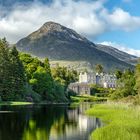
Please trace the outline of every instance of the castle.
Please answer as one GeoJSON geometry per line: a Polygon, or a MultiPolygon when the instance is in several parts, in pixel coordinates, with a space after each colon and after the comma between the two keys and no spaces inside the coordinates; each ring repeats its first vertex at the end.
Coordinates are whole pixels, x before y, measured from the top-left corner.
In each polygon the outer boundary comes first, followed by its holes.
{"type": "Polygon", "coordinates": [[[95,73],[97,74],[93,73],[89,73],[85,72],[84,73],[80,73],[79,78],[79,82],[77,83],[82,83],[95,84],[105,88],[115,88],[116,86],[116,76],[112,74],[108,74],[102,73],[101,74],[95,73]]]}
{"type": "Polygon", "coordinates": [[[79,81],[75,83],[71,83],[68,88],[71,90],[72,90],[78,94],[86,94],[90,95],[90,86],[88,85],[93,84],[106,88],[110,88],[114,89],[116,86],[116,81],[117,79],[115,75],[114,74],[110,74],[102,73],[101,74],[95,73],[88,73],[86,72],[82,73],[82,71],[79,75],[79,81]]]}

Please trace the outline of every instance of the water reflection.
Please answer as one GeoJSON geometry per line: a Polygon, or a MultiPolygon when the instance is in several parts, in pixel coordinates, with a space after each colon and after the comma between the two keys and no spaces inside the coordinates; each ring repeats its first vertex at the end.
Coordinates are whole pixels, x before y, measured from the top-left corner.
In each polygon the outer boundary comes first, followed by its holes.
{"type": "Polygon", "coordinates": [[[97,128],[101,126],[101,121],[97,118],[89,117],[83,114],[85,110],[89,108],[92,105],[88,103],[84,103],[79,106],[80,107],[72,108],[67,105],[49,105],[43,106],[39,105],[29,106],[20,106],[22,107],[17,106],[11,107],[1,106],[0,111],[9,111],[11,112],[0,113],[0,140],[87,140],[92,130],[97,128]]]}

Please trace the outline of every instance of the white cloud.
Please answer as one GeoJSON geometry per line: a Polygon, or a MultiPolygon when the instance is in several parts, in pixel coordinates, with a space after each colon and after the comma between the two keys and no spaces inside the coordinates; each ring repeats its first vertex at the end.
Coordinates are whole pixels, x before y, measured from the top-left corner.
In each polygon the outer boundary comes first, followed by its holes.
{"type": "Polygon", "coordinates": [[[140,57],[140,50],[136,50],[132,48],[130,48],[122,44],[118,44],[115,42],[103,41],[105,42],[98,43],[104,45],[111,46],[118,49],[119,50],[127,53],[133,55],[140,57]]]}
{"type": "Polygon", "coordinates": [[[105,28],[105,24],[98,19],[96,15],[90,15],[89,20],[88,18],[80,17],[76,17],[74,21],[73,22],[73,28],[77,30],[77,31],[82,33],[85,34],[95,36],[99,34],[104,32],[105,28]]]}
{"type": "MultiPolygon", "coordinates": [[[[131,15],[127,12],[119,8],[114,11],[111,13],[107,12],[109,11],[104,7],[104,2],[105,4],[106,0],[90,1],[83,1],[67,0],[69,1],[61,0],[54,0],[51,4],[47,5],[42,4],[37,1],[28,5],[17,5],[13,8],[14,9],[4,16],[2,16],[6,14],[0,14],[0,37],[4,37],[5,36],[10,42],[14,43],[25,36],[41,27],[44,23],[48,21],[52,21],[57,22],[63,25],[73,29],[85,36],[90,37],[95,37],[102,33],[106,31],[114,30],[119,28],[121,30],[130,31],[140,27],[140,17],[136,17],[131,15]]],[[[3,12],[6,13],[8,12],[3,12]]]]}
{"type": "Polygon", "coordinates": [[[116,8],[113,13],[109,14],[108,11],[104,11],[103,14],[103,16],[107,22],[109,26],[113,28],[111,29],[116,29],[116,28],[121,30],[130,31],[131,31],[140,27],[140,17],[132,16],[127,12],[120,8],[116,8]]]}
{"type": "Polygon", "coordinates": [[[16,5],[16,7],[5,17],[0,18],[0,37],[6,36],[5,37],[11,42],[15,42],[21,38],[27,35],[37,29],[41,26],[46,22],[48,21],[52,21],[57,22],[65,26],[72,28],[78,32],[84,35],[97,35],[103,32],[105,28],[104,22],[100,20],[96,14],[96,12],[102,8],[104,0],[95,1],[90,3],[82,1],[77,1],[70,0],[65,2],[64,0],[54,0],[52,4],[48,5],[44,5],[38,2],[32,4],[27,6],[23,5],[16,5]]]}

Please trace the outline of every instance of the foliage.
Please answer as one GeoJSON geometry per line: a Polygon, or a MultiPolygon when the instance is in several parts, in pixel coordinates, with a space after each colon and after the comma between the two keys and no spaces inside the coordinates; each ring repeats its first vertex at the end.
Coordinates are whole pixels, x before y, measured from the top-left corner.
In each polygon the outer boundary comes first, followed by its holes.
{"type": "Polygon", "coordinates": [[[129,70],[124,71],[121,75],[122,76],[118,79],[117,83],[117,87],[116,90],[112,93],[110,95],[111,99],[118,99],[132,95],[134,95],[132,96],[136,95],[136,91],[134,87],[135,87],[135,82],[136,84],[134,73],[134,71],[127,69],[129,70]]]}
{"type": "Polygon", "coordinates": [[[98,63],[95,67],[96,72],[100,74],[101,73],[103,72],[103,66],[99,64],[98,63]]]}
{"type": "Polygon", "coordinates": [[[107,97],[108,95],[112,90],[112,89],[100,87],[100,86],[93,84],[91,84],[90,87],[91,91],[91,95],[94,95],[98,97],[107,97]]]}
{"type": "Polygon", "coordinates": [[[135,74],[136,79],[136,83],[135,87],[137,91],[138,95],[135,102],[137,103],[135,104],[140,104],[140,62],[138,65],[137,63],[135,74]]]}
{"type": "Polygon", "coordinates": [[[17,105],[15,106],[19,105],[17,106],[21,105],[19,106],[24,105],[30,105],[34,103],[28,102],[16,102],[8,101],[4,101],[6,102],[2,102],[1,101],[0,106],[5,105],[9,105],[7,106],[11,105],[9,106],[14,106],[17,105]]]}
{"type": "Polygon", "coordinates": [[[37,70],[37,67],[45,65],[42,63],[44,62],[42,62],[37,58],[33,58],[30,54],[20,53],[20,59],[22,62],[24,66],[26,72],[27,80],[29,81],[32,77],[33,73],[37,70]]]}
{"type": "Polygon", "coordinates": [[[23,94],[24,89],[23,87],[25,86],[26,80],[24,68],[22,63],[20,59],[19,60],[19,55],[17,50],[15,46],[10,50],[10,55],[9,53],[10,57],[11,65],[10,72],[12,75],[12,85],[11,94],[12,92],[14,96],[17,96],[21,94],[22,92],[23,94]]]}
{"type": "Polygon", "coordinates": [[[119,79],[121,78],[123,73],[121,72],[123,71],[117,70],[116,69],[115,74],[118,80],[119,79]]]}
{"type": "Polygon", "coordinates": [[[2,102],[2,99],[0,95],[0,102],[2,102]]]}
{"type": "Polygon", "coordinates": [[[3,101],[12,100],[20,100],[22,98],[21,96],[24,90],[24,86],[26,81],[25,72],[21,61],[20,61],[18,52],[15,47],[11,48],[12,49],[8,48],[8,44],[6,40],[4,39],[0,39],[0,94],[2,95],[0,95],[3,101]]]}
{"type": "Polygon", "coordinates": [[[66,95],[67,96],[66,88],[70,82],[76,81],[77,73],[75,70],[68,70],[67,68],[63,67],[58,67],[52,70],[54,71],[53,76],[52,77],[52,72],[50,68],[49,59],[47,58],[43,61],[42,61],[37,58],[31,56],[31,55],[23,53],[19,53],[16,48],[16,47],[9,48],[6,39],[0,39],[0,96],[2,101],[24,101],[39,102],[42,100],[57,101],[61,102],[62,101],[67,101],[66,95]]]}
{"type": "Polygon", "coordinates": [[[69,70],[65,67],[61,67],[58,65],[54,68],[50,69],[49,59],[47,58],[43,61],[41,61],[37,58],[33,58],[31,55],[22,53],[20,55],[20,59],[21,59],[24,65],[26,72],[27,77],[30,85],[31,85],[34,92],[39,94],[42,98],[42,100],[61,102],[62,100],[63,102],[67,101],[66,96],[68,97],[67,91],[66,90],[69,83],[77,81],[77,71],[73,70],[69,70]]]}
{"type": "Polygon", "coordinates": [[[51,73],[49,61],[47,58],[42,62],[36,58],[31,57],[31,55],[22,53],[20,58],[23,62],[24,66],[26,70],[27,75],[30,85],[32,85],[33,90],[37,93],[41,95],[42,99],[45,100],[54,101],[59,99],[60,97],[61,99],[65,96],[64,93],[63,87],[60,83],[59,86],[61,87],[58,87],[58,85],[53,79],[51,73]]]}
{"type": "Polygon", "coordinates": [[[136,69],[135,75],[136,79],[136,88],[139,95],[140,97],[140,64],[137,64],[136,69]]]}
{"type": "Polygon", "coordinates": [[[76,93],[72,90],[69,89],[68,92],[68,99],[72,98],[70,97],[72,96],[76,96],[78,94],[76,93]]]}
{"type": "Polygon", "coordinates": [[[50,73],[46,73],[48,72],[42,67],[41,66],[37,67],[37,70],[33,73],[32,78],[32,80],[31,78],[29,82],[32,86],[34,91],[40,94],[41,94],[41,96],[45,99],[47,95],[47,94],[51,94],[52,93],[53,83],[53,82],[51,78],[50,73]]]}
{"type": "Polygon", "coordinates": [[[108,93],[104,92],[100,93],[96,93],[95,96],[100,97],[108,97],[108,93]]]}
{"type": "Polygon", "coordinates": [[[59,82],[55,81],[54,84],[54,91],[55,91],[53,95],[55,100],[58,102],[66,102],[69,100],[65,97],[67,97],[66,90],[64,86],[59,82]]]}
{"type": "Polygon", "coordinates": [[[103,97],[99,97],[93,96],[81,95],[83,96],[72,96],[70,97],[72,102],[80,103],[81,102],[97,102],[95,101],[99,102],[98,101],[104,102],[102,101],[107,101],[107,98],[103,97]]]}
{"type": "Polygon", "coordinates": [[[41,99],[41,95],[40,95],[33,90],[31,85],[27,84],[26,84],[23,96],[23,101],[37,102],[41,102],[42,98],[41,99]]]}
{"type": "Polygon", "coordinates": [[[69,84],[78,80],[78,75],[77,71],[72,69],[73,70],[71,70],[66,67],[60,67],[58,64],[55,68],[52,68],[51,72],[52,70],[52,75],[55,81],[58,81],[63,85],[67,87],[69,84]]]}
{"type": "MultiPolygon", "coordinates": [[[[69,84],[77,81],[78,79],[78,75],[77,71],[72,69],[68,69],[67,67],[62,67],[58,65],[57,66],[51,69],[52,75],[56,85],[58,85],[59,82],[59,87],[63,92],[68,99],[70,99],[70,96],[76,94],[71,91],[67,91],[67,88],[69,84]]],[[[58,90],[55,91],[58,92],[58,90]]]]}

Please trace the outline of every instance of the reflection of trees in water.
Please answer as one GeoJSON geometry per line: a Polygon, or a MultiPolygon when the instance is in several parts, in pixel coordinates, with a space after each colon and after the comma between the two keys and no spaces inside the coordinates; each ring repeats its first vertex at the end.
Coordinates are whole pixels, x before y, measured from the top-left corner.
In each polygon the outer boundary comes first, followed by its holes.
{"type": "Polygon", "coordinates": [[[28,140],[26,139],[33,140],[48,140],[49,138],[50,132],[53,125],[55,124],[58,127],[55,127],[56,130],[58,134],[59,130],[61,130],[63,129],[59,127],[63,125],[59,125],[63,122],[65,108],[63,108],[54,106],[44,107],[46,106],[39,108],[34,110],[34,111],[31,116],[27,127],[25,128],[23,136],[23,140],[28,140]]]}
{"type": "MultiPolygon", "coordinates": [[[[31,106],[21,107],[2,107],[1,110],[11,110],[16,111],[12,113],[0,114],[0,140],[49,140],[50,137],[53,137],[57,139],[59,136],[66,135],[69,133],[69,129],[71,131],[78,129],[78,119],[80,113],[86,109],[87,109],[87,105],[86,107],[83,105],[77,108],[70,108],[66,106],[50,105],[46,105],[48,106],[34,106],[36,107],[31,106]]],[[[100,126],[100,122],[97,118],[96,122],[97,127],[100,126]]]]}
{"type": "MultiPolygon", "coordinates": [[[[24,113],[21,115],[20,115],[17,113],[12,112],[10,113],[1,113],[0,116],[0,140],[11,140],[11,139],[15,140],[19,140],[21,139],[24,127],[26,124],[25,114],[24,113]]],[[[7,110],[7,107],[1,107],[1,110],[7,110]]]]}
{"type": "Polygon", "coordinates": [[[65,108],[64,113],[64,114],[61,118],[56,120],[54,124],[52,125],[51,130],[51,136],[57,139],[58,137],[62,136],[67,135],[68,131],[68,130],[72,129],[70,130],[75,130],[73,129],[77,128],[77,120],[75,120],[75,118],[71,116],[70,112],[73,112],[74,110],[75,109],[65,108]]]}
{"type": "Polygon", "coordinates": [[[51,131],[58,135],[64,134],[67,127],[74,124],[75,123],[74,120],[70,122],[68,116],[67,107],[48,106],[34,107],[4,107],[4,106],[0,109],[3,110],[7,110],[16,111],[16,112],[0,114],[0,140],[11,140],[11,138],[14,140],[47,140],[49,139],[50,131],[51,131]]]}

